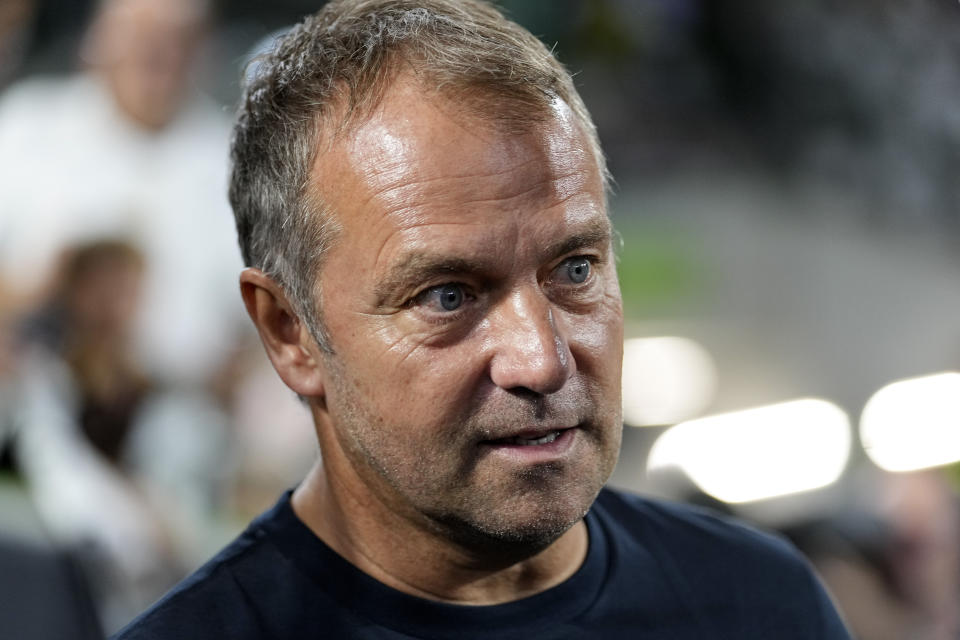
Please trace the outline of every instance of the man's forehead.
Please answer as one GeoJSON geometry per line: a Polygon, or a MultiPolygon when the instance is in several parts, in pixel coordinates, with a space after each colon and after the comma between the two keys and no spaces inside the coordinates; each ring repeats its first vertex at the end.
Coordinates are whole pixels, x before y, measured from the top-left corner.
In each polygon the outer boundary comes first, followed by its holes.
{"type": "Polygon", "coordinates": [[[335,212],[346,213],[332,202],[348,185],[365,192],[352,194],[368,200],[378,199],[386,208],[408,206],[423,198],[442,201],[454,191],[449,187],[455,183],[460,202],[507,200],[517,197],[538,196],[537,189],[552,189],[551,197],[562,199],[599,183],[602,192],[602,178],[587,138],[569,107],[559,99],[550,105],[549,114],[520,124],[478,116],[476,102],[470,109],[454,102],[451,97],[428,91],[414,81],[399,81],[390,86],[374,110],[361,121],[351,126],[319,152],[313,175],[314,187],[335,212]]]}

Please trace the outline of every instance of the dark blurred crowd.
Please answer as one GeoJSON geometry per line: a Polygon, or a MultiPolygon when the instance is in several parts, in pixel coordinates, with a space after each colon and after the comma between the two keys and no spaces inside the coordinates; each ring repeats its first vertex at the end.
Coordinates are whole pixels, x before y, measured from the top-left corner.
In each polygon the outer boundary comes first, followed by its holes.
{"type": "MultiPolygon", "coordinates": [[[[259,39],[312,6],[304,3],[215,3],[198,0],[106,0],[95,2],[0,1],[0,460],[6,479],[27,492],[59,569],[49,574],[81,595],[62,599],[77,611],[69,637],[94,637],[125,623],[300,477],[315,454],[310,417],[270,371],[241,309],[236,280],[241,265],[225,191],[230,112],[221,104],[235,97],[243,63],[259,39]],[[211,51],[229,64],[210,65],[211,51]]],[[[846,190],[875,206],[876,216],[949,225],[960,219],[960,43],[960,4],[929,0],[763,3],[740,0],[563,1],[550,3],[504,2],[508,10],[547,39],[560,38],[560,57],[585,72],[583,93],[598,122],[615,175],[625,183],[636,170],[659,175],[683,165],[759,164],[792,179],[846,190]]],[[[960,639],[960,519],[955,486],[934,472],[893,478],[881,505],[864,505],[864,515],[804,523],[786,531],[814,560],[861,638],[960,639]]],[[[26,563],[36,551],[9,542],[11,560],[0,558],[0,620],[30,598],[26,563]]],[[[65,637],[49,615],[44,636],[24,604],[13,637],[65,637]]]]}

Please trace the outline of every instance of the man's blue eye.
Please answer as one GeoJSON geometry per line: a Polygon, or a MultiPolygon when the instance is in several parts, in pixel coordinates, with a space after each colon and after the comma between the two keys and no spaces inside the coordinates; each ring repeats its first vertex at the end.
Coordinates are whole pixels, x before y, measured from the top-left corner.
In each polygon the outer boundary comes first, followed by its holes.
{"type": "Polygon", "coordinates": [[[442,308],[447,311],[453,311],[460,307],[463,301],[464,294],[461,286],[453,284],[439,286],[435,290],[442,308]]]}
{"type": "Polygon", "coordinates": [[[589,276],[590,270],[590,261],[585,258],[574,258],[566,261],[567,274],[570,280],[575,283],[578,284],[585,282],[589,276]]]}
{"type": "Polygon", "coordinates": [[[464,285],[457,283],[451,283],[425,288],[412,302],[421,307],[434,312],[452,312],[462,307],[468,295],[464,285]]]}

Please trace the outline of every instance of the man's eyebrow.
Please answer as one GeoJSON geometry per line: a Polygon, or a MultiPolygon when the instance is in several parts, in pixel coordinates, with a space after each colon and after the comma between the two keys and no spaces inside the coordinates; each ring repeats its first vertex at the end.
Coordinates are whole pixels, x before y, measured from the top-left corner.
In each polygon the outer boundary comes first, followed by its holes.
{"type": "Polygon", "coordinates": [[[483,266],[479,262],[461,257],[420,253],[410,253],[399,263],[391,268],[384,278],[377,283],[374,289],[374,294],[378,305],[384,303],[399,292],[403,292],[411,283],[419,283],[433,278],[437,276],[470,273],[476,273],[482,270],[483,266]]]}
{"type": "Polygon", "coordinates": [[[601,245],[610,243],[612,238],[612,226],[607,218],[593,220],[563,239],[548,246],[545,254],[551,256],[559,256],[581,248],[601,245]]]}

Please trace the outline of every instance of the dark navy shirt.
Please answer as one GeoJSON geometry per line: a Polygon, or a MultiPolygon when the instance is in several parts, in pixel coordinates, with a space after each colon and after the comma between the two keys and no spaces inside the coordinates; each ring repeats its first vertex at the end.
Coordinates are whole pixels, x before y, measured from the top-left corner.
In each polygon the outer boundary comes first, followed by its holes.
{"type": "Polygon", "coordinates": [[[438,603],[398,592],[360,571],[319,540],[293,513],[288,492],[273,508],[256,519],[238,539],[115,636],[116,640],[168,639],[400,638],[529,640],[570,638],[707,640],[714,639],[809,640],[850,638],[830,601],[805,559],[786,541],[700,510],[604,489],[586,517],[590,546],[583,566],[566,582],[536,595],[502,605],[473,606],[438,603]]]}

